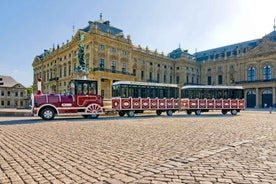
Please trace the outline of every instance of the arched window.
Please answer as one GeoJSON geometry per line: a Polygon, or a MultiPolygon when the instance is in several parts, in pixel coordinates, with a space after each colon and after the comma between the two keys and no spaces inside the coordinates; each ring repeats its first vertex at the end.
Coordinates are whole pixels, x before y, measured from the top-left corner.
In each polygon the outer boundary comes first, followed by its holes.
{"type": "Polygon", "coordinates": [[[263,72],[263,80],[271,80],[271,69],[270,65],[266,65],[265,67],[264,65],[263,72]]]}
{"type": "Polygon", "coordinates": [[[248,81],[255,81],[255,68],[254,67],[250,67],[248,70],[248,81]]]}

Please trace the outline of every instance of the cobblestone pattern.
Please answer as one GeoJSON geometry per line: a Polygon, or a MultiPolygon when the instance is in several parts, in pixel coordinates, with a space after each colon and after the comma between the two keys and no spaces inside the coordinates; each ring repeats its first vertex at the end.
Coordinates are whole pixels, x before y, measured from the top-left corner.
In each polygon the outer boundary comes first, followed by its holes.
{"type": "Polygon", "coordinates": [[[11,183],[55,183],[96,183],[109,184],[132,183],[156,183],[160,184],[193,183],[207,184],[216,183],[276,183],[276,114],[270,114],[266,112],[247,112],[241,112],[238,116],[220,115],[216,112],[199,116],[189,116],[181,114],[177,114],[172,117],[162,116],[149,116],[129,118],[110,117],[101,117],[97,120],[90,120],[78,118],[69,119],[59,118],[53,121],[46,122],[36,118],[17,118],[0,117],[0,183],[6,184],[11,183]]]}

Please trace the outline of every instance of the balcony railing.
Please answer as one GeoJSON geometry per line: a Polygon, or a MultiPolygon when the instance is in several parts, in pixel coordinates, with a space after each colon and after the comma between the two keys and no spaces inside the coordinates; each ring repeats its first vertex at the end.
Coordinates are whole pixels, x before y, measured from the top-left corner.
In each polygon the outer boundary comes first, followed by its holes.
{"type": "Polygon", "coordinates": [[[131,73],[122,71],[120,71],[109,69],[98,67],[99,68],[94,68],[93,71],[100,71],[112,73],[121,74],[133,76],[137,76],[136,75],[135,73],[131,73]]]}

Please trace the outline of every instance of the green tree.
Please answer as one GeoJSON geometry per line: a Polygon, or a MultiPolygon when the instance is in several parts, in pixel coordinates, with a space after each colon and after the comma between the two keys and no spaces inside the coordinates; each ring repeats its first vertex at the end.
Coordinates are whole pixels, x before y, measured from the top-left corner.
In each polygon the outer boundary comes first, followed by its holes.
{"type": "Polygon", "coordinates": [[[27,87],[27,95],[33,94],[33,86],[29,86],[31,87],[27,87]]]}

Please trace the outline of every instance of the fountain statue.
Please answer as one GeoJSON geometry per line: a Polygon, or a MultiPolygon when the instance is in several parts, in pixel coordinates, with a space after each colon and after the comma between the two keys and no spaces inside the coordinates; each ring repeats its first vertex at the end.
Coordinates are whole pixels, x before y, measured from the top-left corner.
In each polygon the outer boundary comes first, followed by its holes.
{"type": "Polygon", "coordinates": [[[79,49],[78,54],[78,58],[79,64],[75,70],[75,72],[77,75],[79,79],[87,79],[87,75],[89,74],[89,70],[86,66],[86,64],[84,60],[84,58],[85,54],[83,40],[84,42],[84,35],[82,34],[80,34],[80,40],[78,45],[79,49]]]}

